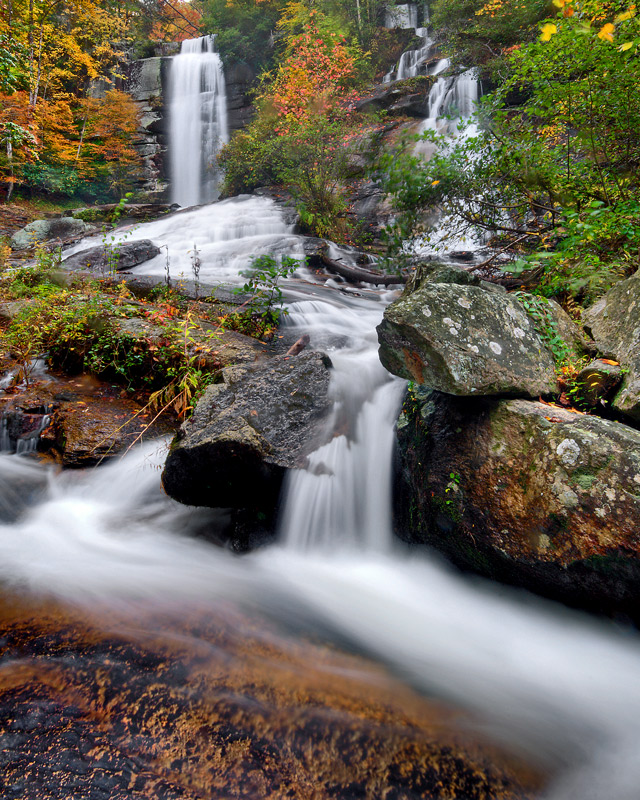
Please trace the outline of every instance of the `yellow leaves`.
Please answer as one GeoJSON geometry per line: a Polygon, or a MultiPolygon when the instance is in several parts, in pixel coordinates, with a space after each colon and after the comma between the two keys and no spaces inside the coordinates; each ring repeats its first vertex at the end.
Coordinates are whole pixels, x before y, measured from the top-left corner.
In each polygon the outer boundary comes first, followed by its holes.
{"type": "Polygon", "coordinates": [[[433,187],[437,186],[440,182],[439,180],[434,180],[431,184],[432,188],[433,187]]]}
{"type": "Polygon", "coordinates": [[[547,23],[542,26],[540,38],[541,41],[546,42],[550,41],[552,35],[557,34],[557,26],[552,23],[547,23]]]}
{"type": "Polygon", "coordinates": [[[636,6],[632,4],[627,11],[620,14],[615,17],[614,22],[617,24],[624,21],[628,20],[635,16],[636,12],[636,6]]]}
{"type": "MultiPolygon", "coordinates": [[[[613,22],[605,22],[606,17],[601,14],[589,19],[584,16],[585,8],[579,0],[552,0],[554,6],[560,10],[558,16],[569,18],[580,12],[581,22],[572,28],[574,32],[583,35],[595,35],[602,41],[612,43],[616,32],[616,25],[630,20],[636,16],[636,5],[632,4],[626,10],[615,17],[613,22]]],[[[544,42],[550,41],[552,36],[558,32],[558,25],[547,21],[541,28],[540,40],[544,42]]],[[[639,40],[625,42],[617,48],[620,52],[624,52],[637,45],[639,40]]]]}
{"type": "Polygon", "coordinates": [[[597,35],[600,39],[604,41],[613,42],[613,34],[615,30],[615,26],[611,23],[606,23],[600,30],[597,35]]]}

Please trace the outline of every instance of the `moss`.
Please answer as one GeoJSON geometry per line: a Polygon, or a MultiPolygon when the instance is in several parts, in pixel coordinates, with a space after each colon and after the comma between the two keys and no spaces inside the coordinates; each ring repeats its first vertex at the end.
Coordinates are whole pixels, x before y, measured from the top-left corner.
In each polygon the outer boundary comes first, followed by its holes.
{"type": "Polygon", "coordinates": [[[581,474],[577,474],[577,473],[572,476],[573,480],[579,487],[585,491],[589,491],[594,481],[596,476],[585,472],[581,472],[581,474]]]}

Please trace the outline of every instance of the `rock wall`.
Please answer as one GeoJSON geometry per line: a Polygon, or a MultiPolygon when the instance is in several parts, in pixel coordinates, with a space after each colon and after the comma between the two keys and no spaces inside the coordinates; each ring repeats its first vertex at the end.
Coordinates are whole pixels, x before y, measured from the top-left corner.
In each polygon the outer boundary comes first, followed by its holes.
{"type": "Polygon", "coordinates": [[[143,173],[137,192],[141,199],[149,201],[166,202],[169,194],[168,179],[167,140],[168,136],[166,98],[171,57],[155,57],[132,62],[125,88],[132,97],[138,107],[140,118],[140,125],[136,134],[135,147],[143,160],[143,173]]]}

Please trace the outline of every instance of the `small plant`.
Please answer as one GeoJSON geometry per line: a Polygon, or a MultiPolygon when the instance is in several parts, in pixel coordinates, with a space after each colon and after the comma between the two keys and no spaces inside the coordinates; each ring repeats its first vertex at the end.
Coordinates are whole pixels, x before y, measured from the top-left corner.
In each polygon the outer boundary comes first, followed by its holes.
{"type": "Polygon", "coordinates": [[[287,312],[283,307],[284,299],[279,283],[280,279],[292,274],[300,266],[300,262],[290,257],[285,257],[279,262],[271,255],[263,255],[254,259],[249,270],[242,273],[248,280],[243,286],[234,290],[234,294],[251,294],[250,305],[247,315],[258,322],[259,337],[278,326],[281,316],[287,312]]]}
{"type": "Polygon", "coordinates": [[[545,344],[552,354],[557,367],[571,357],[571,351],[560,335],[548,301],[544,298],[521,291],[514,293],[534,322],[536,330],[545,344]]]}
{"type": "Polygon", "coordinates": [[[168,291],[171,289],[170,261],[169,246],[166,244],[161,246],[165,248],[166,253],[165,268],[165,285],[168,291]]]}
{"type": "Polygon", "coordinates": [[[192,271],[194,276],[195,294],[195,299],[199,300],[199,292],[200,286],[199,279],[201,264],[201,260],[199,256],[199,251],[196,244],[194,242],[193,250],[190,251],[190,256],[192,271]]]}
{"type": "MultiPolygon", "coordinates": [[[[122,238],[116,242],[116,234],[112,233],[108,236],[109,232],[105,224],[103,227],[103,233],[102,240],[106,258],[105,264],[103,268],[103,276],[115,274],[118,269],[121,251],[121,246],[124,240],[130,237],[133,233],[137,226],[132,227],[127,231],[122,234],[122,238]]],[[[122,216],[125,210],[128,200],[132,197],[132,193],[128,191],[119,201],[116,205],[111,216],[111,224],[115,227],[122,216]]]]}

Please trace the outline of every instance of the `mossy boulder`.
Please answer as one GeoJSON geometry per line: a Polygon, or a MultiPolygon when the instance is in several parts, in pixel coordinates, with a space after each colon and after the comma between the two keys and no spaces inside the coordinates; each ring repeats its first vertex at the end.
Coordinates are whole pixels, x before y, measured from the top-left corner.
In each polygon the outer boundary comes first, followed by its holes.
{"type": "Polygon", "coordinates": [[[13,250],[23,250],[43,242],[55,239],[62,241],[79,238],[94,230],[83,220],[70,217],[62,217],[60,218],[35,220],[12,235],[10,244],[13,250]]]}
{"type": "Polygon", "coordinates": [[[407,402],[398,430],[400,466],[396,498],[397,530],[402,537],[437,547],[461,567],[576,605],[608,612],[624,611],[636,617],[640,595],[640,432],[620,423],[577,413],[536,401],[459,398],[420,389],[407,402]]]}

